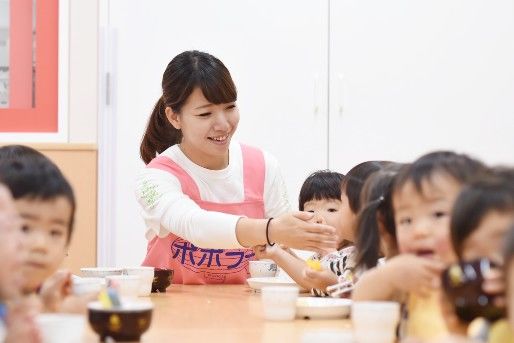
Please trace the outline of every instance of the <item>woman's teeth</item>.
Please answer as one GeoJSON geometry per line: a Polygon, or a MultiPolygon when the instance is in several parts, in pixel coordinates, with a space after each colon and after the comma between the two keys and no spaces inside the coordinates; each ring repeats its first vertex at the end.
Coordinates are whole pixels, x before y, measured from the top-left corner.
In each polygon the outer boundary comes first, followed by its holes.
{"type": "Polygon", "coordinates": [[[221,142],[226,140],[228,137],[228,135],[224,135],[226,136],[216,137],[211,137],[209,138],[215,141],[221,142]]]}

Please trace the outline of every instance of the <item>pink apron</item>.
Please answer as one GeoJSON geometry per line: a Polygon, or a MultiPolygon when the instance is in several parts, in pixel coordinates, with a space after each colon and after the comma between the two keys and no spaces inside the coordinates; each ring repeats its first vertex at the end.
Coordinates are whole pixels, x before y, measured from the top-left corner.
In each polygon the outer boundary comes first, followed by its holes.
{"type": "MultiPolygon", "coordinates": [[[[155,237],[148,243],[147,254],[142,264],[159,268],[174,269],[173,283],[182,284],[243,284],[249,275],[248,262],[254,258],[254,252],[250,249],[205,249],[195,246],[188,241],[171,233],[162,238],[155,237]]],[[[265,168],[264,158],[261,151],[252,147],[241,145],[243,160],[243,169],[244,201],[240,203],[218,203],[203,201],[196,184],[188,173],[168,157],[158,155],[146,167],[160,169],[172,173],[180,181],[183,193],[187,195],[204,210],[220,212],[244,216],[251,218],[264,218],[264,204],[263,199],[265,168]]]]}

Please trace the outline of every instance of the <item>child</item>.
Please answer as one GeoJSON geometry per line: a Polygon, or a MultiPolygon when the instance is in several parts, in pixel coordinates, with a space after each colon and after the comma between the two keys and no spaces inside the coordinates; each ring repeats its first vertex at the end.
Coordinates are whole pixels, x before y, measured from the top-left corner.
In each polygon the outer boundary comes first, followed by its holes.
{"type": "MultiPolygon", "coordinates": [[[[459,195],[454,206],[451,224],[451,235],[453,247],[460,260],[470,261],[485,257],[502,266],[503,262],[502,247],[507,231],[514,222],[514,185],[501,175],[494,174],[469,184],[459,195]]],[[[493,267],[484,277],[483,291],[494,297],[494,304],[499,307],[505,307],[505,287],[503,273],[501,269],[493,267]]],[[[488,342],[507,342],[514,341],[514,336],[510,335],[505,329],[507,325],[505,321],[499,320],[490,327],[488,342]]],[[[451,323],[455,324],[451,330],[461,334],[465,332],[467,324],[452,317],[451,323]]]]}
{"type": "MultiPolygon", "coordinates": [[[[71,186],[55,164],[42,154],[31,148],[24,146],[5,146],[0,149],[0,181],[7,185],[13,195],[16,207],[22,220],[22,238],[24,247],[27,252],[27,257],[21,268],[24,279],[22,290],[25,295],[40,292],[45,308],[52,311],[66,310],[66,304],[76,303],[72,297],[66,298],[70,291],[71,282],[69,273],[56,273],[64,258],[69,245],[72,233],[75,207],[75,199],[71,186]],[[52,286],[44,285],[45,280],[52,286]],[[61,295],[56,297],[56,293],[61,295]]],[[[74,305],[68,310],[74,310],[74,305]]],[[[80,310],[85,310],[84,305],[80,310]]]]}
{"type": "Polygon", "coordinates": [[[20,270],[23,260],[23,255],[20,251],[21,245],[21,240],[19,228],[21,223],[10,194],[6,187],[0,184],[0,341],[8,343],[13,342],[40,342],[40,335],[33,317],[34,313],[27,303],[20,301],[20,292],[23,281],[20,270]],[[5,303],[11,299],[9,306],[5,303]]]}
{"type": "Polygon", "coordinates": [[[364,274],[360,281],[368,285],[356,300],[395,300],[408,303],[407,335],[422,339],[435,338],[445,334],[446,329],[440,314],[438,295],[440,273],[446,264],[455,261],[449,238],[449,222],[454,202],[463,185],[469,182],[479,174],[485,171],[483,164],[466,156],[450,152],[441,151],[424,155],[413,163],[402,168],[394,184],[392,198],[397,241],[400,255],[392,258],[381,267],[369,271],[368,275],[364,274]]]}
{"type": "Polygon", "coordinates": [[[322,270],[314,270],[305,266],[305,262],[287,251],[275,246],[257,247],[256,252],[256,258],[271,258],[283,269],[302,287],[310,290],[315,296],[327,296],[326,288],[337,283],[338,277],[342,275],[348,270],[353,270],[355,253],[353,247],[344,247],[347,241],[354,242],[354,229],[356,214],[360,207],[360,192],[366,178],[374,172],[382,168],[383,162],[370,161],[362,163],[351,169],[346,176],[331,177],[332,181],[328,183],[329,175],[335,175],[330,172],[317,172],[307,178],[300,192],[299,205],[300,210],[310,211],[314,212],[318,221],[336,227],[338,243],[338,249],[337,253],[314,255],[310,260],[321,260],[322,270]],[[327,207],[331,212],[325,210],[321,211],[324,203],[329,204],[333,207],[327,207]]]}
{"type": "Polygon", "coordinates": [[[367,270],[379,265],[380,257],[383,256],[387,259],[397,255],[396,235],[392,205],[392,190],[395,179],[402,165],[394,163],[375,173],[368,179],[363,188],[362,193],[362,201],[363,207],[358,217],[357,224],[355,247],[357,252],[356,263],[356,269],[367,270]]]}

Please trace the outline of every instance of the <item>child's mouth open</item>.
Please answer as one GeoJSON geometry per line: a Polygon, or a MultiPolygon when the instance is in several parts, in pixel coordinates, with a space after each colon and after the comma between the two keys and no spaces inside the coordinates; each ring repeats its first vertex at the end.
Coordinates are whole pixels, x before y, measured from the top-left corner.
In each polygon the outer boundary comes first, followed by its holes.
{"type": "Polygon", "coordinates": [[[420,257],[433,259],[435,256],[436,255],[434,250],[433,249],[423,248],[415,251],[415,254],[420,257]]]}

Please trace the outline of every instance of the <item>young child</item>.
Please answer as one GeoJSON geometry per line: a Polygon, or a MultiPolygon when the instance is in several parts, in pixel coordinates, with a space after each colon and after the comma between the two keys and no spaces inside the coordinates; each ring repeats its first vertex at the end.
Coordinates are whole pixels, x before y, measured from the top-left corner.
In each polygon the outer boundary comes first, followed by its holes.
{"type": "Polygon", "coordinates": [[[22,275],[20,269],[23,262],[23,254],[19,227],[21,223],[20,219],[17,213],[10,193],[4,185],[0,184],[0,341],[8,343],[15,342],[40,342],[40,335],[33,317],[34,313],[33,309],[28,306],[28,304],[20,300],[21,290],[23,282],[22,275]],[[9,307],[6,301],[10,301],[9,307]]]}
{"type": "MultiPolygon", "coordinates": [[[[476,181],[465,187],[456,200],[451,221],[451,235],[453,247],[459,259],[465,261],[470,261],[485,257],[500,266],[504,263],[502,252],[503,243],[508,230],[514,222],[514,185],[501,175],[494,174],[476,181]]],[[[499,307],[505,307],[505,287],[503,269],[493,266],[484,277],[483,291],[493,297],[495,305],[499,307]]],[[[514,341],[514,337],[506,330],[507,324],[505,320],[498,320],[490,326],[488,342],[507,342],[514,341]]],[[[452,331],[461,334],[466,333],[467,323],[460,321],[455,317],[450,320],[452,331]]]]}
{"type": "Polygon", "coordinates": [[[357,224],[355,246],[357,252],[356,263],[356,268],[364,271],[376,267],[380,262],[382,257],[388,259],[398,254],[396,240],[396,234],[392,204],[392,190],[395,179],[402,165],[403,164],[392,163],[392,164],[377,172],[370,176],[363,188],[362,193],[362,209],[358,215],[357,224]]]}
{"type": "Polygon", "coordinates": [[[328,182],[329,175],[335,175],[330,172],[317,172],[307,178],[300,192],[299,205],[300,210],[310,211],[316,213],[315,220],[335,227],[339,245],[337,253],[319,253],[310,258],[310,260],[320,260],[321,270],[315,270],[306,266],[305,262],[287,251],[275,246],[257,247],[256,252],[256,258],[271,258],[283,269],[303,288],[310,289],[312,294],[319,296],[327,296],[326,288],[337,283],[338,277],[349,271],[353,271],[354,265],[354,247],[346,247],[347,242],[353,242],[356,216],[360,208],[360,192],[367,177],[384,166],[385,162],[369,161],[360,164],[351,169],[345,177],[340,174],[337,178],[332,176],[332,181],[328,182]],[[330,203],[332,207],[326,207],[329,211],[323,210],[324,204],[330,203]]]}
{"type": "Polygon", "coordinates": [[[440,312],[438,296],[441,272],[446,264],[455,261],[449,237],[449,225],[452,208],[455,200],[462,187],[478,175],[485,171],[483,164],[467,156],[449,152],[442,151],[424,155],[413,163],[402,168],[395,182],[392,195],[394,218],[399,255],[390,259],[382,267],[373,269],[363,275],[359,282],[362,291],[354,295],[354,300],[396,300],[407,304],[408,318],[406,325],[407,335],[420,339],[430,339],[440,337],[447,332],[440,312]]]}
{"type": "Polygon", "coordinates": [[[81,311],[85,309],[85,303],[76,309],[76,299],[68,297],[71,286],[70,273],[66,272],[56,273],[66,254],[72,234],[75,206],[75,199],[72,188],[57,166],[41,153],[29,147],[16,145],[0,147],[0,179],[10,190],[13,196],[17,210],[22,220],[22,237],[23,245],[27,252],[27,256],[21,268],[24,279],[22,290],[24,294],[31,294],[39,292],[45,309],[52,311],[81,311]]]}

